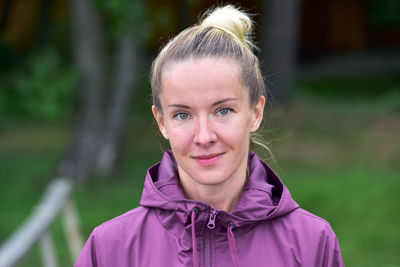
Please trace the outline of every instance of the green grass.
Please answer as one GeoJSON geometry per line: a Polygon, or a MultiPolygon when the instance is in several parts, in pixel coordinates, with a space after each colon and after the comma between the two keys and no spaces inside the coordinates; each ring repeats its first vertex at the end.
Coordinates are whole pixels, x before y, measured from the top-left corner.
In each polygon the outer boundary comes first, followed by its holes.
{"type": "MultiPolygon", "coordinates": [[[[286,108],[274,107],[266,117],[267,121],[265,135],[277,161],[270,163],[287,185],[296,201],[304,208],[329,221],[338,236],[346,266],[400,266],[400,233],[398,229],[400,224],[399,194],[400,182],[399,176],[400,170],[400,119],[394,104],[387,104],[390,97],[357,101],[332,101],[303,95],[286,108]]],[[[0,132],[0,167],[1,171],[0,188],[1,217],[0,224],[0,242],[4,241],[23,221],[31,212],[43,193],[48,182],[54,174],[68,141],[68,125],[25,125],[15,125],[0,132]]],[[[142,113],[134,113],[125,140],[123,155],[119,170],[107,178],[96,177],[76,187],[73,193],[73,199],[78,208],[83,233],[86,239],[95,226],[137,206],[140,199],[146,169],[161,158],[158,141],[150,124],[151,117],[142,113]]],[[[63,234],[62,221],[58,218],[51,229],[59,258],[60,266],[72,266],[63,234]]],[[[40,266],[40,251],[35,246],[20,266],[40,266]]]]}
{"type": "Polygon", "coordinates": [[[345,261],[347,266],[386,266],[390,264],[400,264],[399,250],[400,232],[398,228],[400,224],[400,215],[398,205],[399,201],[398,190],[400,186],[399,172],[391,170],[376,170],[358,169],[329,170],[319,171],[292,169],[287,174],[286,184],[290,189],[292,194],[302,207],[329,221],[337,234],[345,261]]]}

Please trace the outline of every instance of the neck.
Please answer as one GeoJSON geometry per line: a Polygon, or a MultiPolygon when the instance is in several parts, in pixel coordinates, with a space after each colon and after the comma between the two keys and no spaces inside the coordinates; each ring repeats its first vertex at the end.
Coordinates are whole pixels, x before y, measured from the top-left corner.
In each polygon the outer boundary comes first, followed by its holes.
{"type": "Polygon", "coordinates": [[[223,210],[229,212],[233,212],[239,200],[241,193],[243,189],[244,185],[239,188],[233,190],[228,188],[210,188],[206,186],[205,188],[198,187],[197,190],[185,190],[187,196],[191,199],[197,200],[209,204],[214,210],[223,210]]]}
{"type": "Polygon", "coordinates": [[[200,201],[210,205],[213,209],[218,210],[222,210],[230,212],[234,211],[235,208],[239,200],[246,182],[247,161],[242,168],[238,168],[240,169],[236,175],[231,177],[225,181],[221,183],[215,184],[202,184],[195,181],[195,179],[189,177],[185,177],[188,176],[180,170],[180,178],[183,189],[186,195],[190,199],[200,201]]]}

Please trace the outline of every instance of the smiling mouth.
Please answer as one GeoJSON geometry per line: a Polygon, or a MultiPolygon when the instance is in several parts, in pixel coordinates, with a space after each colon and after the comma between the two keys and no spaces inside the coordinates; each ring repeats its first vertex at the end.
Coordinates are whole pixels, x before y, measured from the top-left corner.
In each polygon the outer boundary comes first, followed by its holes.
{"type": "Polygon", "coordinates": [[[196,161],[196,162],[202,166],[210,166],[216,163],[224,153],[221,153],[217,154],[204,155],[193,157],[196,161]]]}

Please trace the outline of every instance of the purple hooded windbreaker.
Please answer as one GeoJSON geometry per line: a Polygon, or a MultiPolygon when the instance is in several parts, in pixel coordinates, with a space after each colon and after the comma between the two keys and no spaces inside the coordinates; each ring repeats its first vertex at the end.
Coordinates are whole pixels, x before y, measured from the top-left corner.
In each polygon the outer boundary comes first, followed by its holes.
{"type": "Polygon", "coordinates": [[[90,236],[75,266],[158,267],[184,266],[251,267],[255,266],[288,267],[294,266],[315,267],[339,267],[344,266],[337,238],[328,222],[300,208],[276,174],[251,151],[249,155],[249,177],[236,208],[232,213],[216,210],[204,203],[187,199],[184,194],[178,179],[176,162],[171,151],[167,151],[161,162],[155,165],[148,170],[140,203],[141,206],[96,227],[90,236]]]}

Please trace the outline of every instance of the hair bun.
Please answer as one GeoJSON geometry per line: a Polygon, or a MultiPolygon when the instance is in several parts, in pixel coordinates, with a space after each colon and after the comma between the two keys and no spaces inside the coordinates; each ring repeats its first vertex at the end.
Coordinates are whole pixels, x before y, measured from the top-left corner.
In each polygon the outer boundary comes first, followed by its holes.
{"type": "Polygon", "coordinates": [[[203,17],[206,17],[202,21],[200,25],[203,27],[214,27],[220,29],[233,35],[237,37],[249,47],[254,47],[249,37],[251,33],[252,29],[252,21],[249,16],[232,5],[228,5],[223,7],[219,7],[213,10],[206,12],[203,17]]]}

